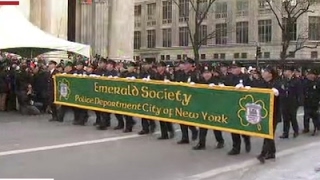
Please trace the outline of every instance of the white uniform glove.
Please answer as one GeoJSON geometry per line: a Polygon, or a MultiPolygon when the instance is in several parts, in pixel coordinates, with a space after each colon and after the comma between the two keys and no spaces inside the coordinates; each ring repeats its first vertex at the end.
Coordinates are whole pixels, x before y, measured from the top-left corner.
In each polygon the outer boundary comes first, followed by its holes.
{"type": "Polygon", "coordinates": [[[163,81],[167,83],[171,81],[167,79],[165,79],[165,80],[163,81]]]}
{"type": "Polygon", "coordinates": [[[238,84],[234,87],[238,89],[240,88],[243,88],[244,87],[243,84],[238,84]]]}
{"type": "Polygon", "coordinates": [[[114,79],[115,77],[115,79],[119,77],[117,76],[113,76],[114,79]]]}
{"type": "Polygon", "coordinates": [[[137,79],[133,76],[128,79],[134,80],[137,79]]]}
{"type": "Polygon", "coordinates": [[[251,87],[249,86],[245,86],[245,89],[251,89],[251,87]]]}
{"type": "Polygon", "coordinates": [[[272,88],[273,91],[275,96],[279,96],[279,92],[276,88],[272,88]]]}
{"type": "Polygon", "coordinates": [[[209,84],[209,87],[212,87],[217,86],[213,83],[209,84]]]}
{"type": "Polygon", "coordinates": [[[226,85],[222,84],[217,85],[220,87],[224,87],[226,85]]]}
{"type": "Polygon", "coordinates": [[[195,85],[195,83],[194,82],[190,82],[191,85],[195,85]]]}
{"type": "Polygon", "coordinates": [[[112,78],[114,76],[109,76],[106,78],[112,78]]]}
{"type": "Polygon", "coordinates": [[[144,81],[145,81],[149,80],[146,78],[141,79],[144,81]]]}

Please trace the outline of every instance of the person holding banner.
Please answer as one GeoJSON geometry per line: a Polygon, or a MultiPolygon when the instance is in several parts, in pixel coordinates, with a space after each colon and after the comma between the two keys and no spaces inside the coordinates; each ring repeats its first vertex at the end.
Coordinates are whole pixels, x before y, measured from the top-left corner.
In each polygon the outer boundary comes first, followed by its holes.
{"type": "MultiPolygon", "coordinates": [[[[207,66],[206,65],[203,69],[202,76],[199,81],[200,84],[209,84],[209,86],[214,86],[219,84],[219,78],[213,76],[211,69],[207,66]]],[[[199,141],[197,145],[193,147],[193,150],[204,150],[206,146],[206,138],[208,129],[204,128],[200,128],[199,137],[199,141]]],[[[224,146],[224,140],[222,136],[222,132],[217,130],[213,130],[217,143],[216,148],[219,149],[223,148],[224,146]]]]}
{"type": "MultiPolygon", "coordinates": [[[[197,83],[198,81],[198,76],[197,72],[193,70],[194,68],[195,61],[193,59],[189,58],[188,57],[183,67],[183,71],[180,78],[174,79],[179,82],[190,83],[197,83]]],[[[180,141],[178,141],[178,144],[189,144],[189,136],[188,129],[190,129],[192,133],[192,140],[195,141],[198,137],[198,132],[197,128],[193,126],[189,126],[180,124],[181,131],[182,135],[182,137],[180,141]]]]}
{"type": "MultiPolygon", "coordinates": [[[[175,133],[173,126],[171,122],[166,122],[160,121],[160,126],[161,134],[159,138],[158,139],[160,140],[171,139],[174,137],[175,133]]],[[[157,64],[157,72],[154,79],[157,80],[167,81],[171,81],[172,79],[170,78],[171,76],[168,69],[165,68],[167,68],[167,64],[164,62],[162,61],[157,64]]]]}
{"type": "MultiPolygon", "coordinates": [[[[231,73],[227,78],[225,84],[225,85],[230,86],[234,86],[237,88],[242,88],[246,86],[250,86],[250,79],[248,75],[247,74],[243,74],[241,71],[242,64],[239,62],[233,61],[232,65],[231,66],[231,73]]],[[[240,135],[235,133],[231,133],[232,136],[233,146],[232,150],[228,152],[228,155],[236,155],[240,154],[241,146],[241,137],[240,135]]],[[[251,150],[251,144],[250,137],[246,135],[242,135],[243,138],[245,143],[245,149],[248,154],[251,150]]]]}
{"type": "MultiPolygon", "coordinates": [[[[275,133],[276,127],[278,122],[281,122],[281,118],[279,98],[279,93],[278,89],[281,88],[280,84],[277,80],[277,72],[272,67],[268,67],[266,68],[265,68],[262,74],[263,80],[264,80],[260,87],[261,88],[265,88],[272,89],[274,93],[275,97],[274,99],[273,114],[273,133],[275,133]]],[[[267,139],[265,138],[263,142],[262,150],[260,154],[260,155],[257,156],[257,158],[262,164],[266,162],[264,161],[270,159],[275,159],[276,149],[275,143],[274,139],[267,139]]]]}
{"type": "Polygon", "coordinates": [[[54,61],[50,61],[49,64],[48,68],[49,72],[47,81],[48,85],[47,84],[48,90],[48,96],[49,94],[48,101],[50,103],[48,103],[52,111],[52,118],[48,121],[58,121],[58,117],[57,108],[55,104],[54,103],[54,81],[53,77],[59,72],[56,69],[57,63],[54,61]]]}

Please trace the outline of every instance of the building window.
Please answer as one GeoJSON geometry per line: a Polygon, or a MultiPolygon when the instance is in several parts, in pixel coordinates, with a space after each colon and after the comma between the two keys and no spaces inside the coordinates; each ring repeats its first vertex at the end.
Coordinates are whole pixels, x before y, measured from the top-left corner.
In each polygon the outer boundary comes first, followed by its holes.
{"type": "Polygon", "coordinates": [[[147,4],[147,26],[152,26],[156,25],[156,3],[150,3],[152,4],[147,4]]]}
{"type": "Polygon", "coordinates": [[[198,20],[205,19],[207,18],[207,14],[206,11],[207,13],[208,1],[206,0],[198,0],[197,2],[199,7],[198,8],[198,20]],[[205,14],[206,16],[204,16],[205,14]]]}
{"type": "Polygon", "coordinates": [[[271,11],[270,12],[271,8],[267,2],[265,1],[267,0],[259,0],[258,3],[258,9],[260,14],[264,14],[268,13],[272,12],[271,11]]]}
{"type": "Polygon", "coordinates": [[[216,2],[215,5],[216,3],[215,18],[218,19],[223,18],[227,18],[227,3],[225,2],[216,2]]]}
{"type": "Polygon", "coordinates": [[[246,0],[241,0],[243,1],[239,1],[235,2],[237,3],[237,12],[236,10],[237,17],[244,16],[248,16],[249,6],[249,2],[246,0]]]}
{"type": "Polygon", "coordinates": [[[172,43],[172,32],[170,28],[166,29],[164,29],[162,30],[163,34],[163,47],[171,47],[172,43]]]}
{"type": "Polygon", "coordinates": [[[247,53],[241,53],[241,57],[242,59],[246,59],[247,57],[247,53]]]}
{"type": "Polygon", "coordinates": [[[136,5],[134,8],[134,16],[141,16],[141,5],[136,5]]]}
{"type": "Polygon", "coordinates": [[[234,59],[239,59],[240,57],[240,53],[234,53],[234,59]]]}
{"type": "Polygon", "coordinates": [[[177,60],[182,60],[181,57],[181,55],[177,55],[177,60]]]}
{"type": "Polygon", "coordinates": [[[187,56],[187,54],[183,54],[183,60],[186,60],[187,56]]]}
{"type": "Polygon", "coordinates": [[[248,24],[250,23],[246,22],[237,22],[236,25],[236,43],[247,44],[248,44],[249,39],[248,36],[248,24]]]}
{"type": "Polygon", "coordinates": [[[317,59],[318,57],[318,52],[316,51],[312,51],[311,54],[311,58],[313,59],[317,59]]]}
{"type": "Polygon", "coordinates": [[[217,53],[216,52],[213,56],[214,59],[219,59],[219,54],[217,53]]]}
{"type": "Polygon", "coordinates": [[[227,44],[227,34],[228,36],[227,29],[227,24],[225,23],[221,23],[223,24],[216,24],[216,44],[227,44]]]}
{"type": "Polygon", "coordinates": [[[189,36],[188,27],[180,27],[179,30],[179,46],[188,46],[189,42],[189,36]]]}
{"type": "Polygon", "coordinates": [[[185,22],[189,20],[189,0],[179,0],[179,22],[185,22]]]}
{"type": "Polygon", "coordinates": [[[226,54],[225,53],[221,53],[220,55],[220,59],[225,59],[226,58],[226,54]]]}
{"type": "Polygon", "coordinates": [[[147,30],[147,48],[155,48],[156,44],[156,31],[154,30],[147,30]]]}
{"type": "Polygon", "coordinates": [[[170,55],[166,55],[166,60],[170,60],[170,55]]]}
{"type": "Polygon", "coordinates": [[[161,61],[164,61],[165,59],[165,55],[161,55],[160,57],[161,61]]]}
{"type": "Polygon", "coordinates": [[[272,38],[272,20],[259,20],[258,23],[258,30],[259,42],[267,43],[271,42],[272,38]]]}
{"type": "Polygon", "coordinates": [[[163,9],[162,13],[163,17],[163,22],[161,23],[165,24],[169,24],[172,23],[172,1],[163,1],[162,3],[163,9]]]}
{"type": "Polygon", "coordinates": [[[207,59],[206,58],[206,54],[201,54],[201,57],[199,57],[203,60],[207,59]]]}
{"type": "Polygon", "coordinates": [[[320,16],[310,16],[309,19],[309,29],[308,27],[309,40],[320,40],[320,16]]]}
{"type": "Polygon", "coordinates": [[[288,40],[293,41],[297,39],[297,25],[296,21],[289,24],[291,24],[289,27],[288,24],[287,26],[288,22],[287,18],[283,18],[282,21],[284,29],[282,33],[282,39],[284,40],[288,40]]]}
{"type": "Polygon", "coordinates": [[[206,38],[207,34],[207,25],[201,25],[199,31],[200,35],[199,33],[199,38],[201,45],[207,45],[207,36],[206,38]]]}
{"type": "Polygon", "coordinates": [[[291,58],[295,58],[295,52],[289,51],[288,57],[291,58]]]}
{"type": "Polygon", "coordinates": [[[134,34],[134,49],[140,49],[141,47],[141,32],[139,31],[135,31],[134,34]]]}
{"type": "Polygon", "coordinates": [[[270,57],[270,52],[264,52],[264,58],[269,59],[270,57]]]}

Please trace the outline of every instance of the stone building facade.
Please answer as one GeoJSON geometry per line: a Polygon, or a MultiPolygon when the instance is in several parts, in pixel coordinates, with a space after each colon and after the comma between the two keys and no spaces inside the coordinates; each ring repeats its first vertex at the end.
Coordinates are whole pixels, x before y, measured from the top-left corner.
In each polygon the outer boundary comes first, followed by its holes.
{"type": "MultiPolygon", "coordinates": [[[[254,60],[257,46],[261,47],[262,54],[261,59],[266,60],[275,60],[280,58],[281,44],[282,33],[274,15],[264,0],[217,0],[214,4],[207,17],[203,23],[201,29],[203,35],[215,32],[215,37],[207,40],[205,44],[201,47],[200,54],[202,60],[254,60]]],[[[144,59],[146,58],[160,60],[175,60],[183,58],[184,56],[193,57],[193,52],[191,46],[191,42],[186,29],[187,24],[184,20],[182,14],[187,13],[191,14],[189,18],[194,18],[191,12],[187,12],[191,7],[188,0],[176,0],[172,3],[166,0],[135,0],[135,28],[134,37],[135,59],[144,59]]],[[[307,43],[311,44],[320,41],[320,3],[317,3],[310,8],[315,12],[305,14],[299,19],[294,33],[296,37],[305,37],[310,39],[307,43]]],[[[304,49],[291,55],[293,59],[318,59],[320,44],[318,49],[304,49]]],[[[293,51],[294,45],[288,50],[293,51]]]]}

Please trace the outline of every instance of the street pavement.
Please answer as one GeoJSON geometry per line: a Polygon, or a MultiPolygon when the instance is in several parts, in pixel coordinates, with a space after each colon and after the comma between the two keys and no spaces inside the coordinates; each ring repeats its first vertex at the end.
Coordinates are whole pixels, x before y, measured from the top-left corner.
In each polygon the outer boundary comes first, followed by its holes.
{"type": "MultiPolygon", "coordinates": [[[[138,118],[133,133],[125,134],[120,131],[109,130],[105,131],[97,131],[92,125],[96,117],[92,113],[90,117],[90,123],[86,126],[73,126],[71,121],[72,117],[69,113],[64,123],[48,122],[49,115],[31,116],[23,116],[13,112],[8,113],[0,113],[0,178],[53,178],[57,180],[129,180],[133,179],[146,180],[243,180],[242,172],[249,168],[248,175],[256,173],[250,168],[261,167],[254,157],[261,151],[262,139],[258,138],[252,138],[252,152],[247,154],[243,151],[239,156],[230,157],[226,155],[232,145],[230,133],[223,133],[226,143],[225,149],[214,150],[215,142],[213,134],[209,132],[207,140],[207,149],[202,151],[193,151],[192,147],[196,142],[189,145],[176,145],[180,137],[179,126],[176,124],[177,132],[175,140],[157,141],[158,133],[152,135],[140,136],[136,134],[141,128],[138,118]]],[[[279,162],[284,161],[294,154],[299,154],[305,150],[316,146],[320,136],[314,137],[307,135],[302,135],[295,139],[281,140],[277,139],[277,149],[279,153],[277,161],[269,164],[265,167],[274,166],[284,169],[279,162]]],[[[298,118],[302,129],[302,110],[298,110],[298,118]]],[[[278,125],[277,136],[281,134],[282,124],[278,125]]],[[[117,125],[114,119],[112,126],[117,125]]]]}

